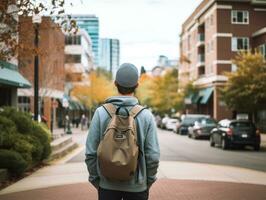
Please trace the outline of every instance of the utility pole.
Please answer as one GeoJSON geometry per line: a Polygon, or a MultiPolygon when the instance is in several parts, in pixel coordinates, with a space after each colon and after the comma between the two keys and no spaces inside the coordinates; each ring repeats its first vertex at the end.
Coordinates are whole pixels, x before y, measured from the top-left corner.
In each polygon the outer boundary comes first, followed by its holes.
{"type": "Polygon", "coordinates": [[[39,54],[38,50],[39,44],[39,26],[41,22],[41,16],[37,15],[33,15],[32,20],[32,21],[34,25],[35,33],[35,41],[34,39],[35,48],[36,52],[35,50],[34,65],[34,120],[37,121],[38,121],[39,111],[39,54]]]}

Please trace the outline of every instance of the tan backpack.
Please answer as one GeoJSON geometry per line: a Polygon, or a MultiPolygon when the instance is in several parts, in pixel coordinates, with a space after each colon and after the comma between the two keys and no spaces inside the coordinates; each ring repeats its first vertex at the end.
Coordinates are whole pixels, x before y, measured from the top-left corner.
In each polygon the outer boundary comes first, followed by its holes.
{"type": "Polygon", "coordinates": [[[135,105],[129,112],[126,108],[124,108],[127,112],[127,116],[119,115],[119,111],[121,107],[116,108],[113,104],[110,103],[102,105],[111,117],[111,119],[104,133],[103,138],[100,143],[97,152],[101,174],[106,178],[111,180],[120,181],[127,181],[132,179],[137,169],[139,150],[137,142],[137,133],[135,121],[135,117],[145,108],[139,105],[135,105]]]}

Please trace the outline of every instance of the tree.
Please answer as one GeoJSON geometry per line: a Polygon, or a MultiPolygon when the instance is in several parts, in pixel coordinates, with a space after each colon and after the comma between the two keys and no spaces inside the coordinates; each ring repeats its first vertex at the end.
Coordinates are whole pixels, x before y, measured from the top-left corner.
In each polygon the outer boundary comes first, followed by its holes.
{"type": "MultiPolygon", "coordinates": [[[[75,20],[71,19],[71,15],[66,15],[64,7],[66,2],[63,0],[48,0],[44,1],[28,0],[1,0],[0,5],[0,60],[5,60],[5,61],[9,60],[17,54],[19,48],[21,48],[18,42],[18,37],[19,25],[18,20],[20,16],[27,17],[31,17],[34,15],[39,15],[43,16],[46,15],[54,16],[54,20],[60,28],[67,32],[71,32],[75,33],[78,29],[75,20]]],[[[25,45],[23,48],[26,49],[25,45]]]]}
{"type": "Polygon", "coordinates": [[[172,69],[168,71],[167,71],[165,75],[156,77],[153,77],[151,80],[144,76],[143,85],[141,83],[143,82],[140,82],[140,88],[139,88],[137,93],[140,98],[140,100],[145,102],[148,106],[152,107],[155,111],[162,114],[167,113],[171,113],[173,108],[176,111],[181,109],[183,105],[183,99],[182,94],[178,92],[178,73],[176,69],[172,69]]]}
{"type": "Polygon", "coordinates": [[[150,94],[152,89],[151,87],[153,80],[153,78],[145,73],[141,75],[139,81],[139,85],[136,91],[136,95],[142,105],[146,105],[150,106],[151,104],[150,102],[151,98],[151,94],[150,94]]]}
{"type": "Polygon", "coordinates": [[[91,84],[89,86],[85,85],[75,85],[72,91],[71,94],[72,95],[76,97],[85,105],[91,109],[101,104],[109,97],[115,95],[115,92],[114,85],[105,75],[101,73],[97,73],[96,71],[92,71],[89,75],[89,80],[87,81],[91,84]]]}
{"type": "Polygon", "coordinates": [[[235,59],[233,62],[237,67],[237,71],[225,74],[228,76],[228,81],[224,89],[221,90],[222,98],[231,109],[241,112],[245,112],[254,113],[261,108],[265,107],[266,97],[266,66],[265,61],[262,55],[257,52],[253,53],[249,52],[241,52],[235,59]]]}

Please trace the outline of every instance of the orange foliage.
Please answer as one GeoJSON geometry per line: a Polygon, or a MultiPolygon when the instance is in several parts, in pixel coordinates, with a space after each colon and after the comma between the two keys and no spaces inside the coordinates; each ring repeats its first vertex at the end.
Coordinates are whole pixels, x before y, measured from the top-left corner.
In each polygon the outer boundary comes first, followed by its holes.
{"type": "Polygon", "coordinates": [[[115,93],[114,84],[103,75],[102,74],[98,74],[95,72],[91,72],[88,79],[89,79],[90,86],[80,86],[82,85],[75,86],[71,93],[71,95],[76,97],[89,108],[96,106],[97,106],[102,103],[109,97],[115,95],[115,93]]]}

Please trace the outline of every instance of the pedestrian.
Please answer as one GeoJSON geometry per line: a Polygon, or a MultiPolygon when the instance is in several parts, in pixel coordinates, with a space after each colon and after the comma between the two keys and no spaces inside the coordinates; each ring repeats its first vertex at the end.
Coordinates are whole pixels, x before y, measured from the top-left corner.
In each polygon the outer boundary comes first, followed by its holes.
{"type": "Polygon", "coordinates": [[[64,131],[66,134],[68,127],[69,125],[70,127],[70,119],[68,115],[65,116],[64,127],[64,131]]]}
{"type": "Polygon", "coordinates": [[[81,121],[81,130],[84,130],[86,127],[87,119],[85,115],[86,114],[82,114],[81,121]]]}
{"type": "Polygon", "coordinates": [[[89,180],[98,191],[98,200],[148,200],[150,187],[155,182],[159,160],[160,153],[155,122],[151,112],[138,104],[138,100],[134,97],[134,93],[138,85],[138,70],[133,64],[125,63],[120,66],[116,74],[115,85],[120,96],[116,96],[108,98],[104,105],[99,107],[95,112],[91,122],[89,132],[86,143],[85,161],[89,172],[89,180]]]}
{"type": "Polygon", "coordinates": [[[76,116],[75,118],[75,122],[76,128],[80,128],[79,127],[80,120],[79,117],[76,116]]]}

